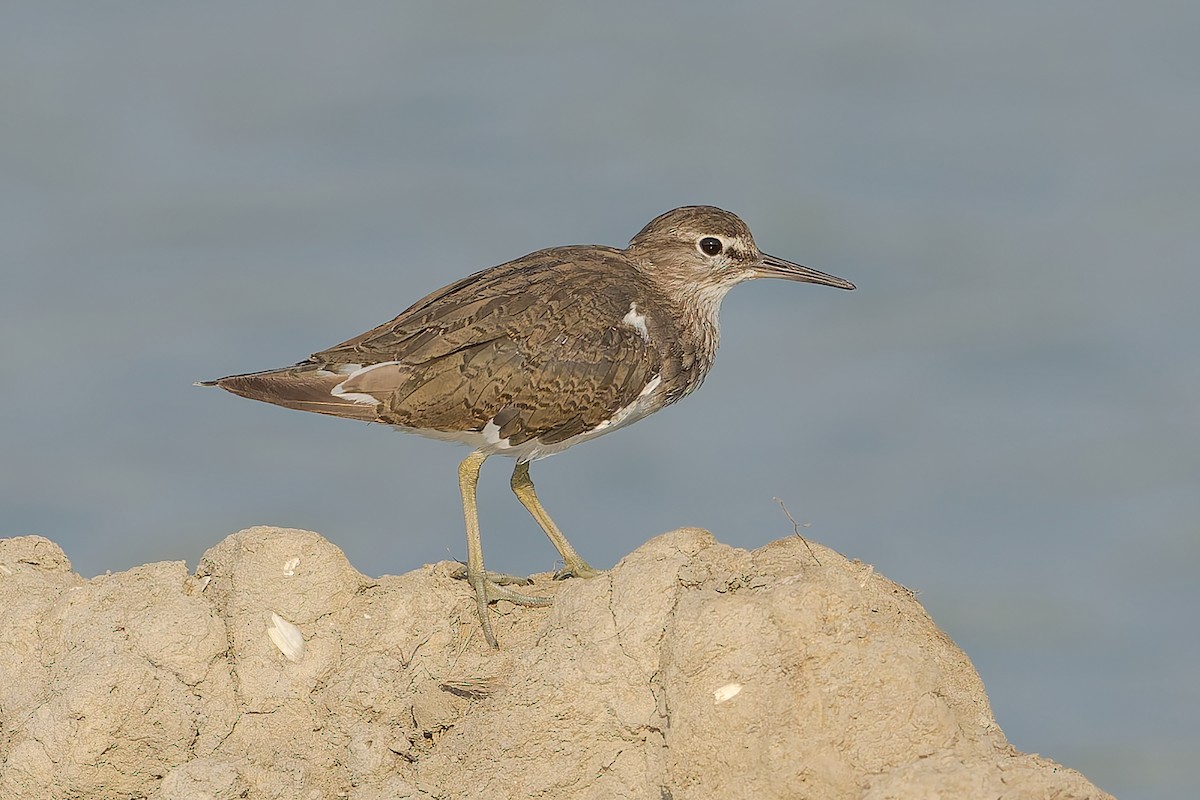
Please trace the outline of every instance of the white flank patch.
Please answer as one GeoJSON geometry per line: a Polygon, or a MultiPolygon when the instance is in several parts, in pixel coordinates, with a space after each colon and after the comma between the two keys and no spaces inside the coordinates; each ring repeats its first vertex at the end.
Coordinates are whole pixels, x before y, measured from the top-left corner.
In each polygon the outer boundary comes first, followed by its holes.
{"type": "Polygon", "coordinates": [[[352,364],[339,367],[339,373],[343,373],[348,370],[352,370],[344,381],[334,386],[330,393],[334,396],[350,400],[356,403],[371,405],[379,404],[379,399],[369,394],[348,391],[344,389],[345,384],[358,376],[370,371],[381,367],[399,365],[400,361],[389,361],[362,367],[352,364]]]}
{"type": "Polygon", "coordinates": [[[305,646],[303,635],[298,627],[273,612],[271,616],[272,627],[267,629],[267,633],[270,639],[289,661],[296,662],[303,658],[305,646]]]}
{"type": "Polygon", "coordinates": [[[639,394],[639,398],[647,397],[655,391],[661,383],[661,375],[656,375],[643,389],[639,394]]]}
{"type": "Polygon", "coordinates": [[[646,414],[642,407],[642,401],[653,393],[661,383],[661,375],[656,375],[643,389],[639,394],[638,398],[632,403],[617,410],[613,417],[600,423],[588,433],[589,435],[598,433],[627,422],[635,421],[646,414]]]}
{"type": "Polygon", "coordinates": [[[732,699],[742,691],[743,686],[739,683],[730,683],[721,687],[714,691],[714,704],[717,705],[724,703],[732,699]]]}
{"type": "Polygon", "coordinates": [[[637,302],[631,302],[628,313],[622,318],[622,323],[636,330],[646,343],[650,341],[650,337],[646,322],[646,317],[637,311],[637,302]]]}
{"type": "Polygon", "coordinates": [[[494,420],[489,420],[482,430],[482,434],[486,443],[501,449],[507,449],[511,446],[508,438],[500,439],[500,427],[494,423],[494,420]]]}

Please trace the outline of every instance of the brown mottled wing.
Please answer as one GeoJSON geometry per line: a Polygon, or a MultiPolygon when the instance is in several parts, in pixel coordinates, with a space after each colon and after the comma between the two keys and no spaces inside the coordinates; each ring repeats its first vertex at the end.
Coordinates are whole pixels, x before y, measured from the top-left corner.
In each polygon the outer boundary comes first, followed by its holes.
{"type": "Polygon", "coordinates": [[[344,378],[339,389],[343,394],[368,395],[379,400],[377,420],[401,426],[442,431],[479,431],[491,420],[513,446],[535,438],[550,445],[593,428],[633,401],[660,370],[661,355],[637,330],[621,323],[631,304],[645,294],[643,279],[615,249],[593,248],[552,248],[477,274],[423,299],[389,323],[311,357],[309,367],[335,373],[346,365],[381,365],[344,378]]]}

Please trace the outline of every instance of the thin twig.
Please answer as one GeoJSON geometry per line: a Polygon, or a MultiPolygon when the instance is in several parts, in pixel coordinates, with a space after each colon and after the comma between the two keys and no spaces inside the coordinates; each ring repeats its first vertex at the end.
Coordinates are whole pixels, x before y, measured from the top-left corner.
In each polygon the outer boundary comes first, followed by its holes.
{"type": "MultiPolygon", "coordinates": [[[[783,500],[777,497],[772,498],[777,502],[784,513],[793,526],[795,535],[803,542],[817,565],[820,566],[821,564],[811,545],[804,536],[800,532],[801,526],[794,518],[787,508],[783,500]]],[[[806,523],[803,527],[809,527],[810,523],[806,523]]]]}

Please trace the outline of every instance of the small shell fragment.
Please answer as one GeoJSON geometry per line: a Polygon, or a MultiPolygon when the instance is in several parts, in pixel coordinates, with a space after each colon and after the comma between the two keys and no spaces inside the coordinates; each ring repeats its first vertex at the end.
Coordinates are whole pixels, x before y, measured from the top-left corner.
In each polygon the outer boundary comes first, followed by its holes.
{"type": "Polygon", "coordinates": [[[270,639],[289,661],[296,662],[303,658],[305,645],[303,635],[298,627],[273,612],[271,615],[272,627],[267,629],[267,633],[270,639]]]}
{"type": "Polygon", "coordinates": [[[725,685],[714,691],[714,704],[719,705],[730,700],[742,691],[742,684],[734,682],[725,685]]]}
{"type": "Polygon", "coordinates": [[[291,577],[295,575],[295,571],[301,562],[300,557],[293,557],[285,562],[283,566],[283,575],[287,577],[291,577]]]}

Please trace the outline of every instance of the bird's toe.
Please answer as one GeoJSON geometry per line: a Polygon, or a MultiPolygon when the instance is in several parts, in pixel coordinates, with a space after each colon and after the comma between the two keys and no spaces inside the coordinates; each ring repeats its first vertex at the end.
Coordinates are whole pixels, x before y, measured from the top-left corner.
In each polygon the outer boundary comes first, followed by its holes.
{"type": "Polygon", "coordinates": [[[574,562],[569,562],[561,569],[556,572],[554,576],[554,580],[565,580],[569,578],[590,578],[598,576],[604,573],[604,570],[599,570],[592,567],[581,559],[574,562]]]}

